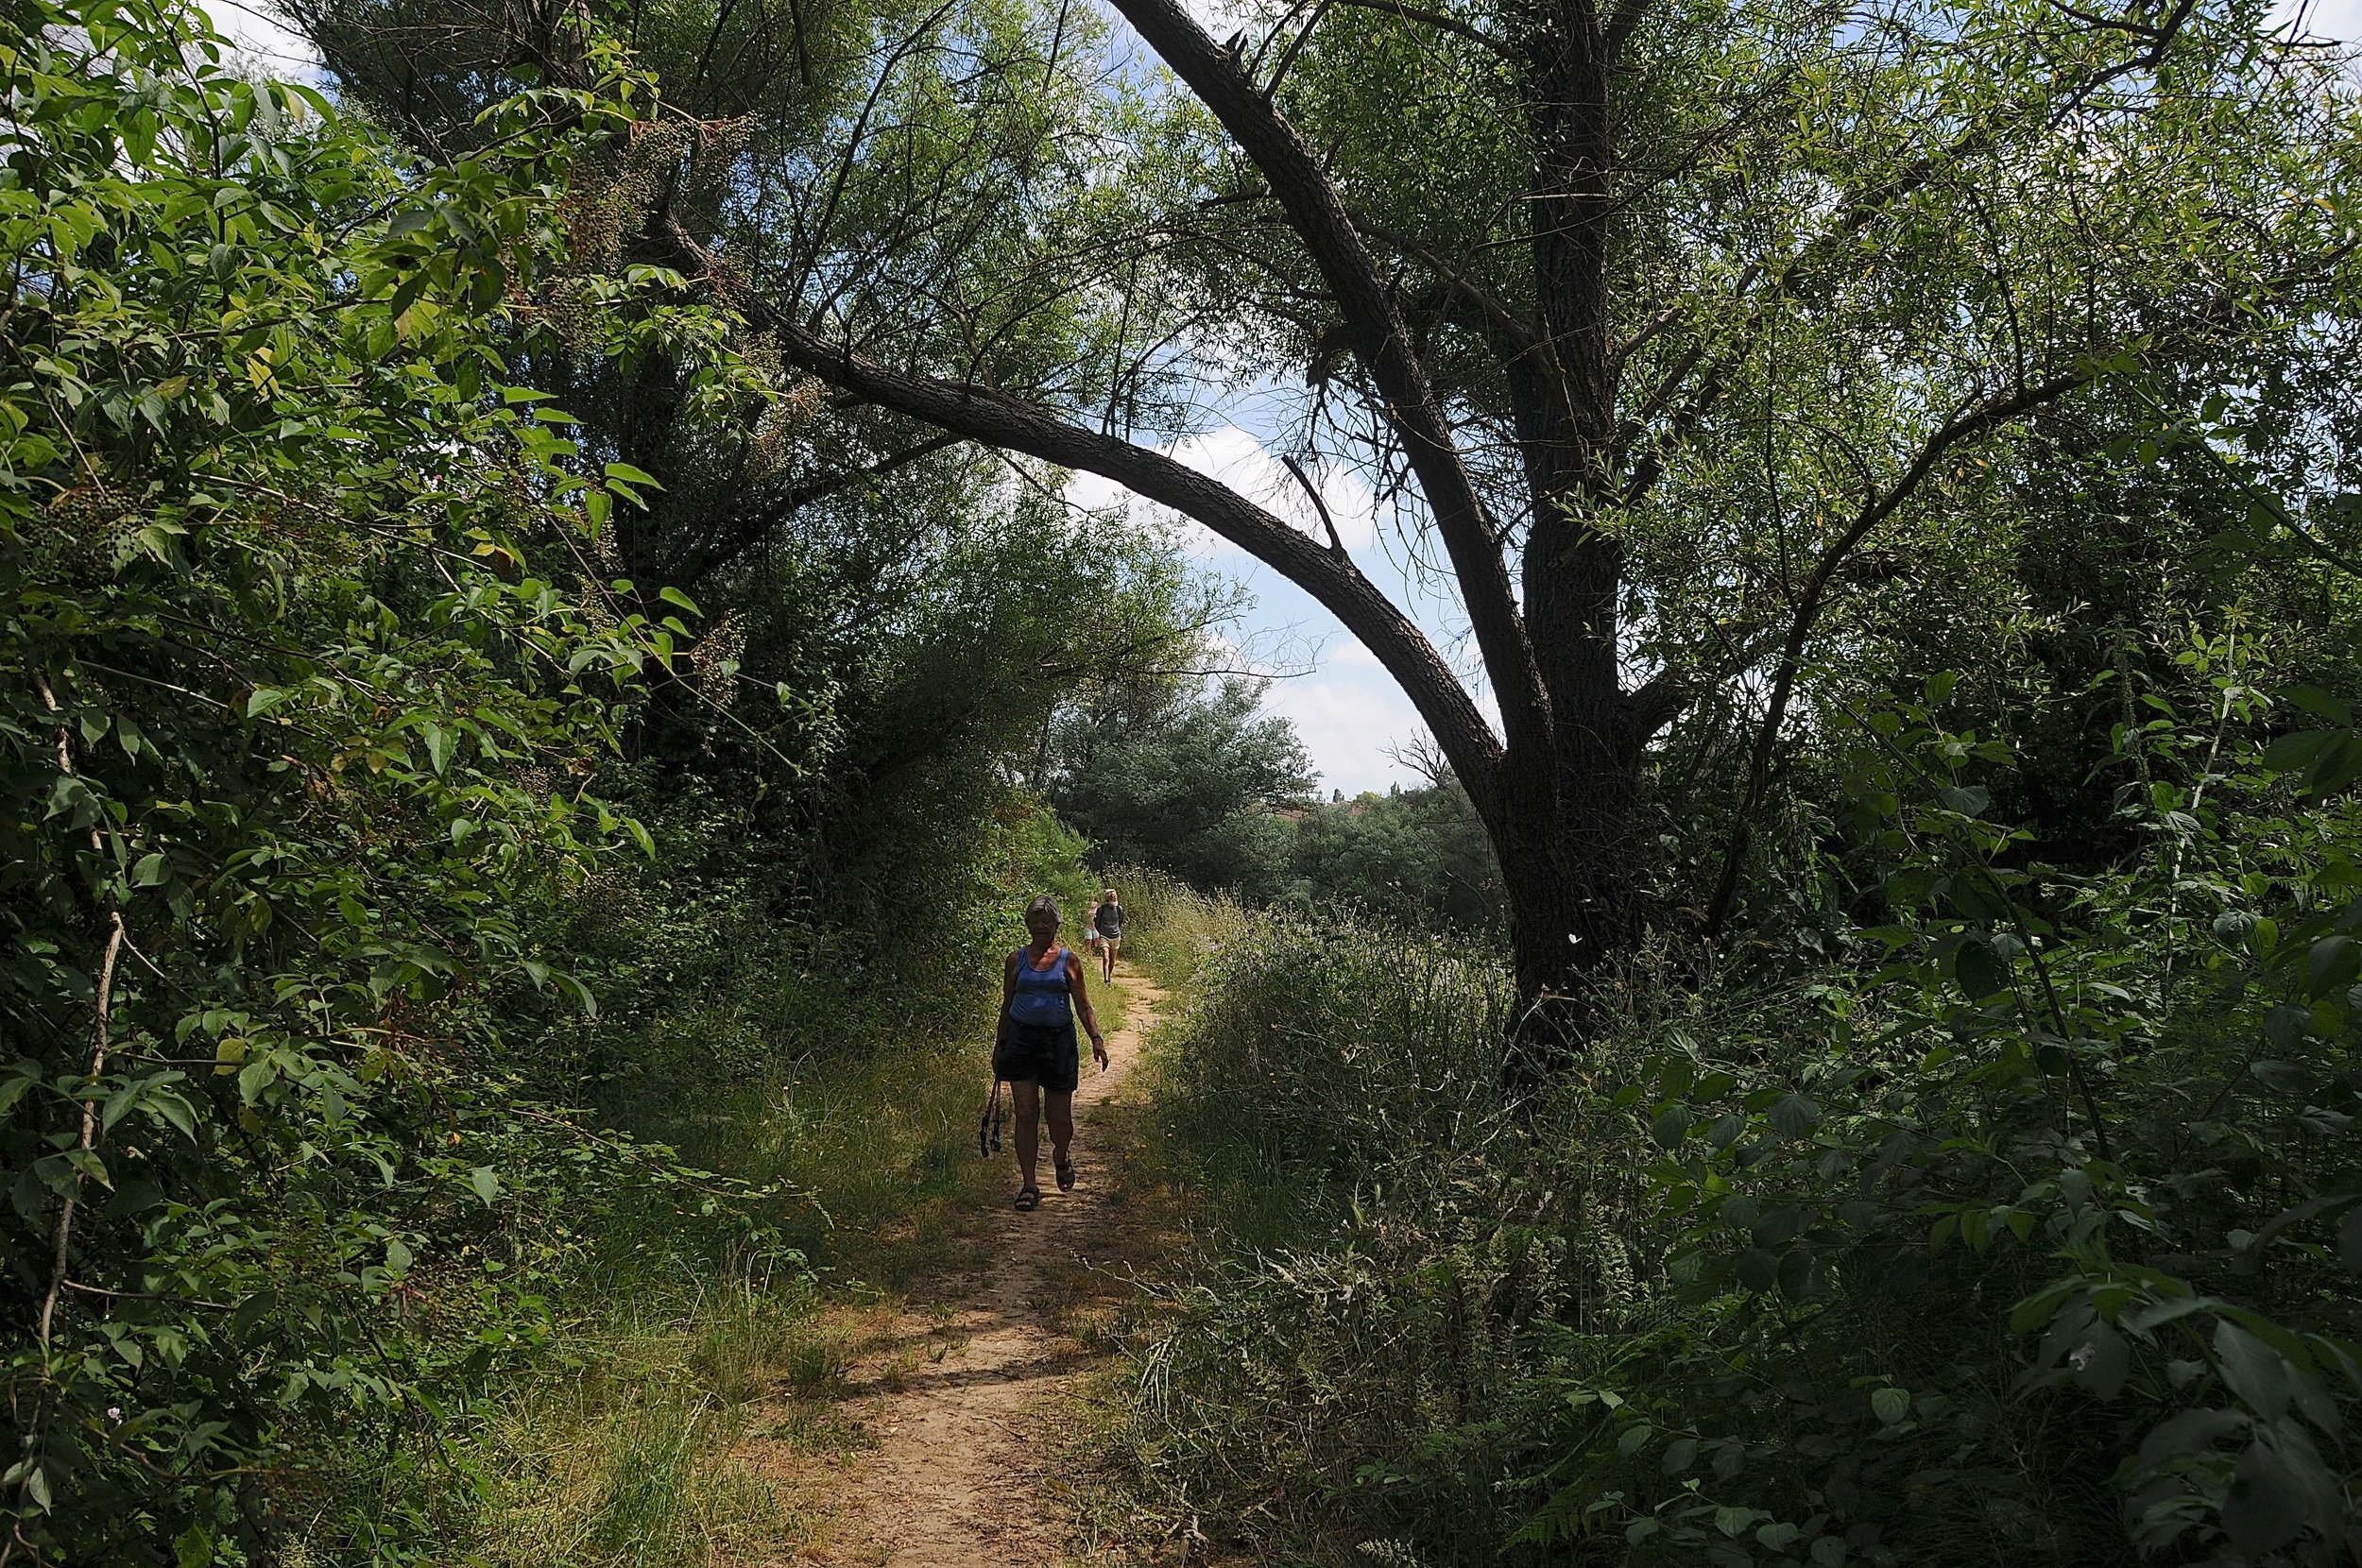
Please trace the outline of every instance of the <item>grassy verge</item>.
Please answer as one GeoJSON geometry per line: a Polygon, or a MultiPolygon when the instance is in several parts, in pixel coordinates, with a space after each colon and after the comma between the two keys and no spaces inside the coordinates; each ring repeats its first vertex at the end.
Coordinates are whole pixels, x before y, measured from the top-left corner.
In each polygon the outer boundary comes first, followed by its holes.
{"type": "MultiPolygon", "coordinates": [[[[1475,1452],[1445,1453],[1466,1440],[1467,1369],[1439,1358],[1416,1330],[1456,1311],[1446,1291],[1396,1321],[1403,1301],[1365,1245],[1378,1229],[1399,1256],[1427,1241],[1456,1190],[1484,1174],[1462,1162],[1498,1135],[1498,1071],[1506,988],[1489,955],[1405,932],[1266,919],[1228,902],[1156,885],[1138,950],[1182,999],[1151,1051],[1137,1179],[1170,1196],[1184,1233],[1180,1255],[1133,1307],[1117,1333],[1128,1355],[1125,1409],[1106,1438],[1119,1457],[1102,1519],[1131,1513],[1155,1533],[1190,1539],[1191,1550],[1287,1563],[1412,1562],[1357,1503],[1387,1487],[1357,1473],[1421,1434],[1442,1471],[1464,1477],[1429,1505],[1466,1517],[1469,1535],[1502,1536],[1492,1466],[1475,1452]]],[[[1484,1290],[1481,1260],[1449,1255],[1424,1259],[1484,1290]]]]}
{"type": "MultiPolygon", "coordinates": [[[[1144,1176],[1188,1197],[1188,1246],[1121,1327],[1129,1369],[1112,1519],[1126,1511],[1274,1565],[1813,1564],[2331,1563],[2358,1539],[2351,1480],[2262,1509],[2266,1447],[2177,1458],[2171,1441],[2259,1426],[2345,1476],[2353,1295],[2320,1252],[2272,1273],[2239,1268],[2253,1229],[2228,1237],[2206,1301],[2186,1293],[2114,1330],[2090,1309],[2045,1330],[2062,1270],[2090,1266],[2099,1217],[2078,1187],[2113,1168],[2062,1143],[2054,1086],[1965,1095],[1947,1071],[1959,1006],[1913,1018],[1912,990],[1844,970],[1744,990],[1670,981],[1636,962],[1607,997],[1609,1021],[1547,1099],[1513,1111],[1499,1090],[1508,979],[1492,956],[1376,928],[1308,928],[1173,895],[1138,947],[1190,994],[1153,1052],[1144,1176]],[[2290,1433],[2279,1383],[2244,1408],[2207,1386],[2206,1363],[2152,1330],[2207,1309],[2224,1320],[2197,1349],[2328,1346],[2310,1433],[2290,1433]],[[2329,1327],[2303,1341],[2266,1314],[2329,1327]],[[2124,1484],[2146,1463],[2164,1473],[2143,1491],[2124,1484]],[[2187,1523],[2220,1501],[2224,1531],[2187,1523]],[[2045,1159],[2066,1174],[2029,1186],[2045,1159]]],[[[2170,1173],[2189,1109],[2249,1094],[2240,1060],[2206,1061],[2213,999],[2193,994],[2099,1098],[2125,1167],[2170,1173]]],[[[2244,1219],[2211,1176],[2173,1202],[2186,1238],[2244,1219]]],[[[2307,1154],[2351,1184],[2351,1144],[2307,1154]]]]}
{"type": "MultiPolygon", "coordinates": [[[[642,1088],[608,1104],[608,1116],[676,1148],[684,1163],[779,1192],[757,1236],[717,1245],[683,1238],[659,1213],[622,1204],[585,1248],[597,1262],[554,1297],[557,1329],[527,1372],[505,1380],[481,1406],[462,1451],[483,1503],[446,1532],[489,1568],[680,1568],[791,1551],[818,1526],[779,1467],[852,1449],[863,1439],[835,1415],[860,1320],[829,1308],[890,1303],[920,1280],[956,1266],[973,1216],[1005,1197],[1009,1159],[979,1159],[975,1127],[986,1090],[995,973],[988,949],[916,989],[885,983],[873,995],[847,997],[818,1039],[801,1004],[796,1032],[766,1049],[746,1042],[748,1004],[737,998],[665,1015],[663,1048],[639,1051],[642,1088]],[[763,1066],[717,1084],[698,1050],[718,1040],[763,1066]]],[[[1129,1009],[1121,987],[1090,989],[1103,1029],[1121,1028],[1129,1009]]]]}
{"type": "Polygon", "coordinates": [[[590,1246],[600,1267],[556,1300],[557,1327],[529,1371],[505,1380],[483,1405],[462,1450],[482,1499],[474,1517],[451,1530],[487,1568],[679,1568],[789,1550],[814,1528],[795,1492],[749,1459],[750,1450],[783,1459],[847,1451],[862,1440],[832,1413],[855,1348],[830,1305],[888,1298],[953,1258],[962,1215],[993,1199],[1001,1173],[975,1156],[975,1112],[985,1083],[981,1040],[964,1031],[899,1043],[864,1059],[805,1059],[764,1084],[717,1091],[668,1129],[688,1160],[750,1183],[778,1184],[788,1195],[756,1244],[705,1250],[644,1230],[649,1219],[626,1214],[590,1246]]]}
{"type": "Polygon", "coordinates": [[[737,1549],[794,1538],[797,1524],[774,1487],[730,1455],[748,1435],[751,1413],[785,1370],[797,1392],[817,1401],[838,1358],[816,1327],[806,1288],[773,1289],[740,1277],[714,1285],[669,1309],[578,1326],[568,1336],[560,1367],[510,1389],[493,1409],[474,1443],[489,1501],[475,1551],[486,1563],[598,1563],[659,1568],[705,1563],[737,1549]]]}

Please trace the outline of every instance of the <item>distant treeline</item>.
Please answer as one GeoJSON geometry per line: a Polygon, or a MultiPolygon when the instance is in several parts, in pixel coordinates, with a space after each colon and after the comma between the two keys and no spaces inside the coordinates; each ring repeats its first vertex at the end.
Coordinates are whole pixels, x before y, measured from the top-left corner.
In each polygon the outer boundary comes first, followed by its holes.
{"type": "Polygon", "coordinates": [[[1224,892],[1260,905],[1349,906],[1399,922],[1497,930],[1507,916],[1499,872],[1490,843],[1464,793],[1448,775],[1431,785],[1322,800],[1305,747],[1286,719],[1261,711],[1259,683],[1231,677],[1218,682],[1135,679],[1103,685],[1087,700],[1065,707],[1045,730],[1034,779],[1061,819],[1092,840],[1094,856],[1106,863],[1145,866],[1172,875],[1203,892],[1224,892]]]}

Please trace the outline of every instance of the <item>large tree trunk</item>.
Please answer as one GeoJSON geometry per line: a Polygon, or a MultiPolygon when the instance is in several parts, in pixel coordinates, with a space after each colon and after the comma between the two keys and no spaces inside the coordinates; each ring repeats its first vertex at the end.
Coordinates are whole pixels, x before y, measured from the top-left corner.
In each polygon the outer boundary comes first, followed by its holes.
{"type": "Polygon", "coordinates": [[[1633,832],[1642,740],[1625,716],[1626,699],[1611,690],[1604,704],[1587,713],[1575,708],[1577,743],[1561,745],[1550,789],[1539,798],[1513,787],[1503,791],[1501,819],[1489,825],[1509,900],[1517,1009],[1506,1067],[1510,1084],[1520,1091],[1539,1087],[1580,1055],[1598,1031],[1607,999],[1600,987],[1636,940],[1638,854],[1633,832]]]}
{"type": "Polygon", "coordinates": [[[1532,363],[1508,367],[1532,513],[1522,571],[1524,626],[1550,704],[1549,756],[1524,756],[1514,741],[1501,765],[1501,810],[1493,830],[1510,899],[1519,1014],[1508,1064],[1513,1084],[1535,1087],[1581,1050],[1600,1022],[1600,974],[1629,948],[1635,935],[1636,848],[1631,835],[1644,737],[1622,681],[1618,631],[1624,564],[1620,543],[1597,522],[1611,499],[1617,398],[1608,284],[1614,139],[1609,104],[1609,42],[1591,0],[1545,0],[1529,15],[1527,95],[1535,157],[1530,195],[1532,280],[1540,332],[1532,363]]]}

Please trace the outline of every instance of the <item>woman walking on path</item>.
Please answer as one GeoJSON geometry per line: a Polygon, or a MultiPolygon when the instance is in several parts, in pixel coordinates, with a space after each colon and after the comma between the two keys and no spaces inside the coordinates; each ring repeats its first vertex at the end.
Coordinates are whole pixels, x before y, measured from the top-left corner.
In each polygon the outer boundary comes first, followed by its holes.
{"type": "Polygon", "coordinates": [[[1103,961],[1103,979],[1105,983],[1112,984],[1114,967],[1121,936],[1122,912],[1114,888],[1104,889],[1100,901],[1094,908],[1091,917],[1097,946],[1103,961]]]}
{"type": "Polygon", "coordinates": [[[1073,1095],[1079,1080],[1079,1053],[1074,1030],[1077,1014],[1091,1042],[1093,1056],[1104,1071],[1110,1062],[1087,993],[1082,960],[1056,940],[1061,920],[1055,900],[1046,895],[1035,898],[1025,913],[1030,941],[1004,961],[1003,999],[994,1059],[995,1077],[1012,1082],[1016,1108],[1016,1150],[1022,1184],[1014,1204],[1020,1212],[1037,1209],[1041,1196],[1036,1178],[1039,1118],[1045,1099],[1057,1185],[1062,1192],[1073,1189],[1077,1176],[1070,1153],[1073,1095]]]}

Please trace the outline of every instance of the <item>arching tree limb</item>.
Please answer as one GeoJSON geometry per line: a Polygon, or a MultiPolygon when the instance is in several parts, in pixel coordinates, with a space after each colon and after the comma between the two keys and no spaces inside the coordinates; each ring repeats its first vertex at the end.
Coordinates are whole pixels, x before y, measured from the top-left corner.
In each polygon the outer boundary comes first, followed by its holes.
{"type": "Polygon", "coordinates": [[[1175,0],[1116,0],[1116,8],[1214,115],[1265,179],[1340,309],[1356,352],[1378,395],[1380,412],[1398,435],[1448,554],[1474,636],[1500,704],[1505,736],[1512,749],[1545,757],[1549,751],[1550,708],[1496,535],[1383,278],[1313,151],[1264,96],[1235,55],[1213,41],[1175,0]]]}
{"type": "Polygon", "coordinates": [[[1352,563],[1214,479],[1149,448],[1075,424],[1053,411],[987,387],[891,369],[815,333],[741,283],[675,223],[667,233],[687,269],[705,280],[774,340],[783,359],[858,398],[984,444],[1104,477],[1193,520],[1268,564],[1316,599],[1368,648],[1409,696],[1460,774],[1481,813],[1493,810],[1502,747],[1457,676],[1414,624],[1352,563]]]}
{"type": "Polygon", "coordinates": [[[1766,710],[1752,751],[1747,781],[1703,929],[1708,936],[1718,934],[1735,898],[1740,861],[1744,859],[1751,818],[1768,780],[1770,761],[1803,658],[1831,581],[1853,551],[1909,499],[1955,448],[1997,430],[2024,415],[2061,399],[2093,380],[2092,370],[2081,368],[1980,401],[1958,413],[1924,443],[1914,459],[1894,484],[1866,501],[1850,525],[1819,555],[1799,594],[1773,677],[1766,710]]]}

